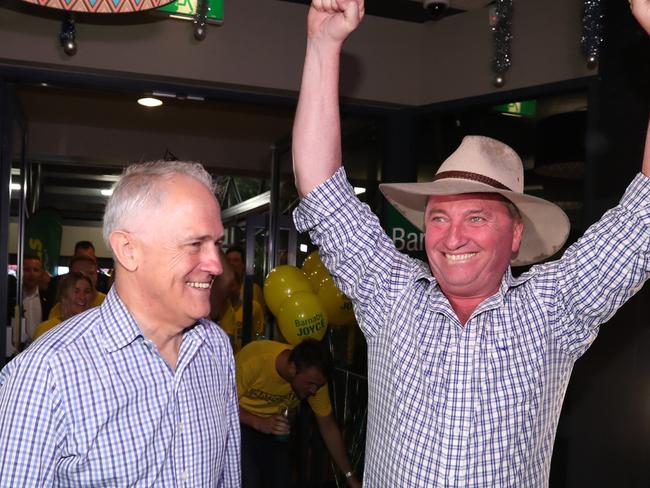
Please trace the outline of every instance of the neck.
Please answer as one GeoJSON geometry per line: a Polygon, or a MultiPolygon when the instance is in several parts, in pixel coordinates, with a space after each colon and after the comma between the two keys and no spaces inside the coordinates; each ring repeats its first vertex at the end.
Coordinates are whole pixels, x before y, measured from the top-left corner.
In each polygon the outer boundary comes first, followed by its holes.
{"type": "Polygon", "coordinates": [[[23,291],[25,295],[32,295],[37,291],[38,287],[39,286],[36,286],[29,288],[23,285],[23,291]]]}
{"type": "Polygon", "coordinates": [[[278,355],[275,362],[275,366],[276,370],[280,377],[286,381],[290,383],[291,379],[290,365],[289,360],[290,350],[285,349],[278,355]]]}
{"type": "Polygon", "coordinates": [[[474,311],[484,300],[484,298],[454,298],[447,296],[450,304],[461,324],[464,326],[469,319],[471,315],[474,311]]]}
{"type": "Polygon", "coordinates": [[[180,328],[166,323],[162,323],[158,318],[152,317],[148,311],[156,309],[155,304],[142,304],[139,297],[130,295],[127,290],[136,290],[138,287],[122,282],[116,282],[115,287],[119,297],[135,320],[144,337],[154,343],[158,351],[162,357],[174,371],[176,366],[184,331],[188,327],[180,328]]]}
{"type": "Polygon", "coordinates": [[[450,304],[461,324],[464,326],[472,314],[481,303],[497,292],[498,288],[487,294],[467,297],[455,295],[451,293],[443,291],[450,304]]]}

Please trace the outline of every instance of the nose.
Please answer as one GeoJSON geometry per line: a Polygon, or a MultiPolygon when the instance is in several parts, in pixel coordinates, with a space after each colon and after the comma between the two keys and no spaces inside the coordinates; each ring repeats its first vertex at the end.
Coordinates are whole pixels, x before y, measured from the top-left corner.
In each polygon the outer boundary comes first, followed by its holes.
{"type": "Polygon", "coordinates": [[[451,222],[447,230],[445,237],[445,245],[449,250],[453,250],[457,249],[461,247],[466,243],[466,239],[464,229],[462,223],[458,222],[451,222]]]}
{"type": "Polygon", "coordinates": [[[203,270],[209,273],[214,276],[220,275],[223,271],[221,251],[218,245],[213,243],[207,246],[206,245],[207,249],[204,256],[203,270]]]}

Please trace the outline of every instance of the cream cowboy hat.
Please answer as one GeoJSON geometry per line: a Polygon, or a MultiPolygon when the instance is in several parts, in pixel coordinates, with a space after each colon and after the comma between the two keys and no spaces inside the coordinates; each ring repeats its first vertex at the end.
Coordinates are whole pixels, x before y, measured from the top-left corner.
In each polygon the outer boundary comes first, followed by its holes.
{"type": "Polygon", "coordinates": [[[456,151],[443,162],[432,181],[424,183],[405,183],[381,184],[380,189],[389,202],[413,224],[423,230],[424,224],[424,212],[428,197],[432,195],[447,195],[469,193],[496,193],[502,195],[515,205],[523,218],[524,227],[519,254],[510,261],[513,266],[526,265],[541,261],[559,251],[567,239],[570,227],[569,219],[561,208],[551,202],[523,193],[523,164],[513,149],[499,141],[484,136],[466,136],[456,151]]]}

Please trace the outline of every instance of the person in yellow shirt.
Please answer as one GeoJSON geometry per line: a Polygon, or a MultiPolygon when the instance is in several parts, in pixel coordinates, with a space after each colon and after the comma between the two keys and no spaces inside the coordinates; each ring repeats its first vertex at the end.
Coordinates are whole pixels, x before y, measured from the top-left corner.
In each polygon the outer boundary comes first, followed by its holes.
{"type": "MultiPolygon", "coordinates": [[[[78,255],[71,258],[69,265],[70,269],[70,272],[78,272],[88,276],[92,283],[93,287],[93,296],[89,308],[92,308],[101,305],[107,295],[96,290],[97,274],[97,265],[95,260],[91,257],[83,255],[78,255]]],[[[48,318],[55,319],[61,315],[60,304],[56,303],[49,312],[48,318]]]]}
{"type": "Polygon", "coordinates": [[[308,339],[295,346],[268,340],[253,341],[242,348],[235,357],[236,369],[236,380],[240,409],[242,460],[242,488],[283,488],[291,486],[291,458],[286,438],[290,431],[290,415],[284,414],[296,410],[305,399],[314,412],[320,433],[331,456],[338,467],[345,475],[348,486],[354,488],[361,487],[352,470],[342,436],[332,412],[327,383],[327,378],[331,369],[331,358],[319,341],[308,339]]]}
{"type": "Polygon", "coordinates": [[[37,327],[34,334],[34,339],[39,337],[52,328],[64,321],[82,312],[91,308],[91,301],[95,291],[92,281],[88,276],[79,272],[70,272],[62,277],[59,282],[57,295],[58,295],[59,314],[40,323],[37,327]]]}
{"type": "MultiPolygon", "coordinates": [[[[234,272],[240,278],[240,297],[243,301],[244,288],[243,287],[244,283],[245,269],[246,265],[244,251],[239,247],[235,246],[231,246],[225,253],[227,260],[234,272]]],[[[253,282],[253,301],[261,305],[263,314],[265,304],[263,292],[262,288],[257,284],[253,282]]]]}
{"type": "MultiPolygon", "coordinates": [[[[230,338],[234,353],[238,353],[242,346],[243,313],[243,301],[240,293],[241,285],[240,277],[235,273],[234,277],[227,287],[227,298],[225,309],[218,321],[219,325],[223,328],[230,338]]],[[[258,302],[252,301],[252,328],[251,339],[255,340],[262,336],[264,332],[264,318],[262,306],[258,302]]]]}

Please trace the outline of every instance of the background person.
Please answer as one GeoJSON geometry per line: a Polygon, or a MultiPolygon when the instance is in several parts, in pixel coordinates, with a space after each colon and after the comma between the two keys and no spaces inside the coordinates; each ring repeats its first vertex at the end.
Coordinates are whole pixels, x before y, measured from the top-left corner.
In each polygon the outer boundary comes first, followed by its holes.
{"type": "MultiPolygon", "coordinates": [[[[242,285],[240,276],[236,272],[226,290],[226,294],[227,298],[225,307],[217,321],[230,338],[235,355],[242,347],[243,311],[243,304],[241,292],[242,285]]],[[[264,333],[264,316],[262,307],[258,302],[252,301],[252,340],[258,340],[264,333]]]]}
{"type": "MultiPolygon", "coordinates": [[[[227,260],[235,273],[238,277],[240,284],[240,299],[243,300],[244,292],[244,283],[246,268],[245,254],[242,248],[235,246],[231,246],[225,253],[227,260]]],[[[265,307],[264,297],[262,289],[257,283],[253,283],[253,301],[259,303],[264,313],[264,305],[265,307]]]]}
{"type": "Polygon", "coordinates": [[[39,285],[42,280],[43,268],[41,259],[38,255],[31,253],[26,253],[23,258],[22,271],[22,303],[23,315],[25,322],[25,327],[21,338],[21,342],[28,342],[32,340],[37,326],[47,317],[50,310],[51,304],[44,295],[40,293],[39,285]]]}
{"type": "Polygon", "coordinates": [[[242,488],[286,488],[291,486],[292,460],[286,438],[290,431],[290,421],[280,412],[285,409],[292,412],[299,407],[301,401],[306,400],[314,412],[320,433],[329,452],[336,465],[345,475],[348,487],[361,487],[352,470],[341,434],[333,414],[328,392],[327,379],[331,366],[331,359],[320,343],[312,339],[307,339],[296,346],[267,340],[254,341],[248,344],[236,355],[237,385],[239,400],[242,435],[242,488]]]}
{"type": "Polygon", "coordinates": [[[73,271],[63,276],[59,281],[58,299],[57,302],[59,314],[39,324],[34,334],[34,340],[36,339],[52,328],[64,321],[91,308],[91,304],[95,293],[92,281],[88,276],[82,273],[73,271]]]}
{"type": "MultiPolygon", "coordinates": [[[[83,240],[76,243],[74,249],[73,257],[80,256],[87,256],[93,259],[97,263],[96,249],[93,243],[87,240],[83,240]]],[[[96,266],[96,272],[97,276],[94,280],[96,290],[102,293],[106,294],[110,288],[110,277],[102,272],[96,266]]]]}
{"type": "MultiPolygon", "coordinates": [[[[70,268],[70,272],[85,274],[91,280],[93,287],[93,293],[90,304],[90,307],[96,307],[101,305],[106,297],[106,295],[95,288],[97,281],[98,274],[96,261],[92,257],[84,255],[79,255],[72,258],[69,264],[70,268]]],[[[58,298],[56,302],[49,312],[48,319],[58,318],[61,314],[58,298]]],[[[61,278],[67,275],[62,275],[56,282],[58,283],[61,278]]]]}

